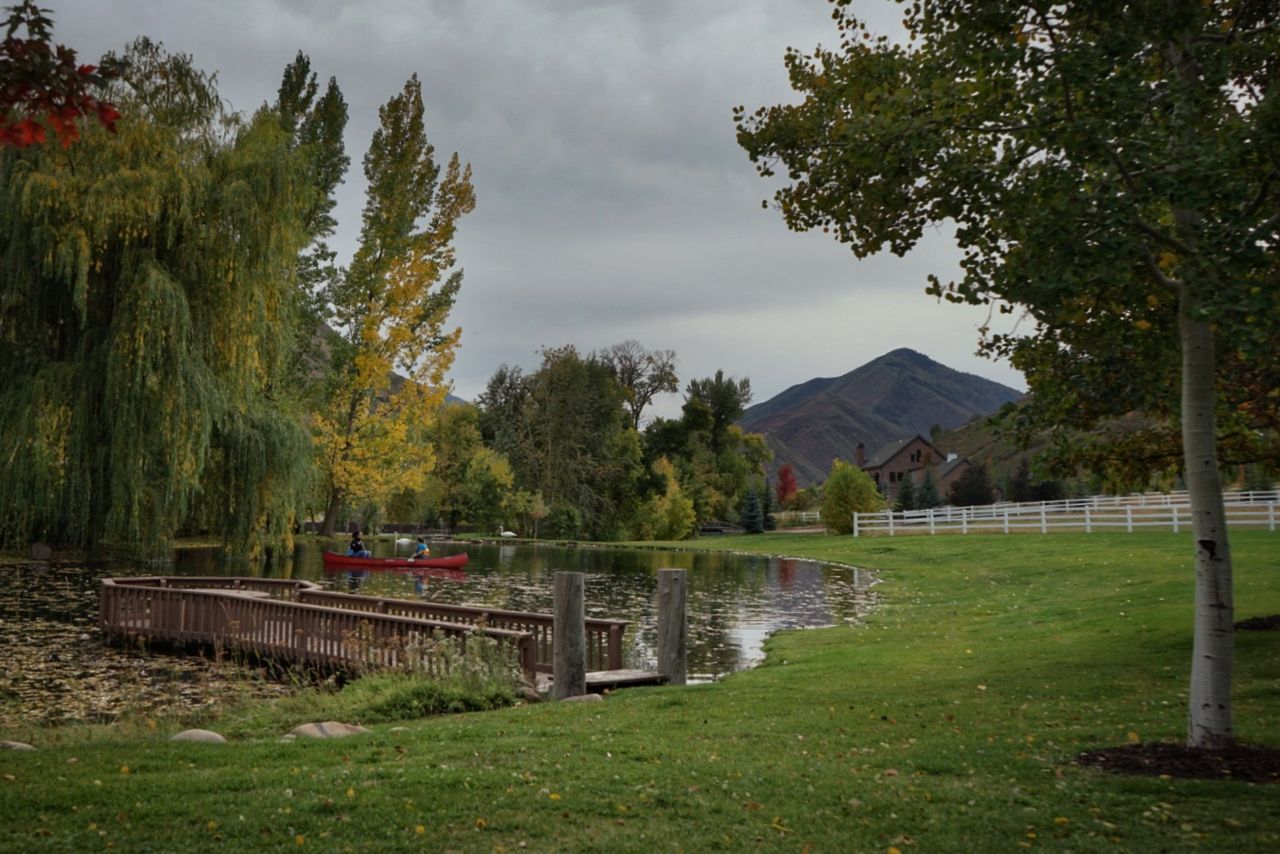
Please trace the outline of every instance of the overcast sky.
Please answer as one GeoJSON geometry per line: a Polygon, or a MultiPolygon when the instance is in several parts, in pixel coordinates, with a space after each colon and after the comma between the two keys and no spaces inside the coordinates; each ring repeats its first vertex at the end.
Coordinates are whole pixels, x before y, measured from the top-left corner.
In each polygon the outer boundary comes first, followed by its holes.
{"type": "MultiPolygon", "coordinates": [[[[87,62],[144,34],[218,74],[220,94],[242,112],[274,99],[283,67],[302,49],[321,78],[336,77],[351,110],[345,145],[353,163],[338,204],[340,259],[349,259],[358,233],[364,190],[360,162],[377,121],[377,110],[415,72],[423,82],[428,134],[441,161],[454,151],[473,166],[478,208],[462,222],[457,243],[464,281],[453,316],[464,335],[452,376],[456,395],[473,400],[502,362],[535,370],[540,348],[573,344],[583,353],[632,338],[649,348],[676,350],[681,384],[717,371],[750,378],[756,403],[815,376],[838,376],[896,347],[910,347],[952,367],[1024,389],[1022,378],[1009,367],[973,356],[985,311],[939,303],[923,293],[926,273],[952,274],[958,254],[945,234],[932,234],[905,260],[886,254],[862,261],[825,235],[790,233],[777,212],[760,208],[772,191],[735,142],[731,110],[793,100],[782,61],[787,45],[806,49],[839,41],[825,0],[510,0],[364,0],[43,0],[54,11],[56,41],[76,48],[87,62]]],[[[682,397],[671,394],[654,412],[675,415],[682,397]]],[[[878,11],[887,32],[897,15],[878,11]]]]}

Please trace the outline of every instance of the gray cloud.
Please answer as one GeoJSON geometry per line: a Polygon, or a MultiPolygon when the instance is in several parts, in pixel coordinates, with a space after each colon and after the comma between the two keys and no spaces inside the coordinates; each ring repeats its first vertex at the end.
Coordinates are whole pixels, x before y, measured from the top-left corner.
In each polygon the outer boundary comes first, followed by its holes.
{"type": "MultiPolygon", "coordinates": [[[[339,196],[339,250],[350,255],[359,227],[363,182],[358,167],[381,105],[414,72],[423,80],[430,137],[442,157],[455,150],[473,166],[479,207],[462,225],[458,243],[465,280],[454,315],[465,334],[453,375],[458,394],[472,398],[502,361],[534,367],[538,347],[574,343],[584,352],[628,338],[679,352],[682,381],[722,369],[751,379],[759,401],[811,376],[841,374],[895,346],[910,346],[952,366],[1020,386],[1013,370],[972,357],[983,313],[937,304],[922,293],[927,272],[950,273],[957,255],[944,235],[932,235],[906,260],[887,256],[861,261],[822,235],[795,235],[759,203],[772,192],[736,145],[730,110],[792,100],[782,62],[784,49],[839,41],[823,0],[652,0],[515,2],[238,0],[53,0],[56,38],[90,58],[144,34],[218,72],[221,94],[244,111],[274,98],[283,66],[301,49],[321,77],[336,76],[352,109],[347,144],[354,166],[339,196]]],[[[872,7],[882,27],[892,27],[896,12],[872,7]]]]}

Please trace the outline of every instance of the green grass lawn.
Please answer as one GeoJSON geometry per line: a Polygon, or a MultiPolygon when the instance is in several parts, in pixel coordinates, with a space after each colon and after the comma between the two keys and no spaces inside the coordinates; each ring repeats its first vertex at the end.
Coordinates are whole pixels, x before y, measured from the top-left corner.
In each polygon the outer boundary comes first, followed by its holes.
{"type": "MultiPolygon", "coordinates": [[[[228,745],[175,744],[164,740],[177,726],[24,732],[41,750],[0,753],[0,837],[11,850],[232,850],[309,847],[324,850],[743,850],[825,851],[1188,850],[1280,850],[1280,786],[1113,776],[1071,764],[1080,750],[1141,740],[1181,740],[1185,731],[1193,588],[1190,535],[1133,534],[911,537],[863,539],[781,534],[704,540],[695,546],[807,556],[881,570],[878,606],[865,626],[783,633],[769,641],[766,664],[713,685],[620,691],[595,704],[549,704],[404,722],[405,732],[380,722],[369,736],[281,744],[288,714],[260,708],[232,711],[216,727],[237,735],[228,745]]],[[[1280,632],[1240,632],[1236,641],[1235,714],[1240,740],[1280,747],[1280,632]]],[[[1280,613],[1280,534],[1235,532],[1236,619],[1280,613]]],[[[340,713],[331,700],[318,714],[340,713]]]]}

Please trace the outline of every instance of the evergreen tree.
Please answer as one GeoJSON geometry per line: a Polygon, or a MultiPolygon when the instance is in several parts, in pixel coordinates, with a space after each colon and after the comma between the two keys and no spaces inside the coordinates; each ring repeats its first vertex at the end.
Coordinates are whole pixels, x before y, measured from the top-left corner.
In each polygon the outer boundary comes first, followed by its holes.
{"type": "Polygon", "coordinates": [[[942,505],[943,501],[938,491],[932,468],[927,468],[915,496],[916,509],[931,509],[942,505]]]}
{"type": "Polygon", "coordinates": [[[919,503],[913,478],[910,473],[906,473],[900,483],[894,507],[899,512],[918,509],[919,503]]]}
{"type": "Polygon", "coordinates": [[[751,534],[763,533],[764,529],[763,516],[759,498],[755,490],[751,488],[746,494],[741,512],[741,523],[746,533],[751,534]]]}
{"type": "Polygon", "coordinates": [[[761,495],[762,513],[762,517],[763,527],[766,532],[775,530],[777,526],[774,516],[774,492],[766,478],[761,495]]]}
{"type": "Polygon", "coordinates": [[[1035,500],[1031,476],[1030,461],[1024,456],[1020,461],[1019,465],[1009,483],[1007,499],[1014,502],[1027,502],[1035,500]]]}

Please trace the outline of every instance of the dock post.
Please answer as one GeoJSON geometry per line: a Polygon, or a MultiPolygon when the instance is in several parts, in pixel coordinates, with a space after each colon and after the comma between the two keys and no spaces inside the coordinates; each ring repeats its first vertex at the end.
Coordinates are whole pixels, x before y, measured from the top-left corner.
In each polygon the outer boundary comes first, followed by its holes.
{"type": "Polygon", "coordinates": [[[559,699],[586,694],[586,654],[584,600],[584,572],[556,572],[554,578],[553,665],[552,698],[559,699]]]}
{"type": "Polygon", "coordinates": [[[668,684],[683,685],[687,683],[687,629],[686,608],[687,590],[686,571],[682,569],[661,569],[658,573],[657,602],[657,652],[659,673],[666,678],[668,684]]]}

